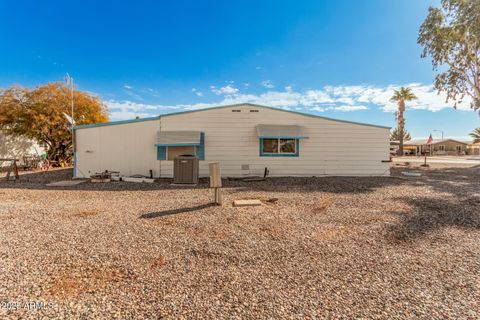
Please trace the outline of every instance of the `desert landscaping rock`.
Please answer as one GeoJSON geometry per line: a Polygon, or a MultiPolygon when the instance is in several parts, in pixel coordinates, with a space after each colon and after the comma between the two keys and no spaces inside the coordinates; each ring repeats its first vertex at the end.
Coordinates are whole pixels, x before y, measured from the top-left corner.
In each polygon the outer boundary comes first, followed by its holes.
{"type": "Polygon", "coordinates": [[[430,168],[414,168],[422,177],[401,177],[405,167],[392,168],[392,177],[271,178],[259,182],[224,181],[224,207],[211,205],[212,191],[204,180],[191,189],[170,186],[170,179],[147,184],[116,182],[97,184],[89,182],[67,187],[45,187],[46,183],[69,179],[71,170],[23,174],[18,182],[0,181],[0,319],[35,318],[84,319],[220,319],[294,319],[317,318],[412,319],[476,319],[480,317],[480,174],[478,168],[465,167],[445,168],[432,164],[430,168]],[[258,199],[264,203],[259,207],[234,208],[232,202],[236,199],[258,199]],[[44,302],[43,308],[12,307],[28,302],[44,302]]]}

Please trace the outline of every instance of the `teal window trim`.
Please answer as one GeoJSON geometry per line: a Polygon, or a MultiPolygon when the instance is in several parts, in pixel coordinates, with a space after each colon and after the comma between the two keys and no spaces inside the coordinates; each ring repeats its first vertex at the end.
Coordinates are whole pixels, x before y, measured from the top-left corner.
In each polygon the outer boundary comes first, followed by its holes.
{"type": "Polygon", "coordinates": [[[200,134],[200,144],[196,146],[196,155],[199,160],[205,160],[205,134],[206,133],[202,132],[200,134]]]}
{"type": "Polygon", "coordinates": [[[283,138],[276,137],[272,138],[260,138],[259,141],[259,156],[262,157],[299,157],[299,148],[300,142],[299,138],[283,138]],[[295,153],[263,153],[263,140],[266,139],[295,139],[295,143],[296,151],[295,153]]]}
{"type": "Polygon", "coordinates": [[[167,147],[165,146],[157,146],[157,160],[166,160],[167,151],[167,147]]]}
{"type": "Polygon", "coordinates": [[[205,133],[201,131],[200,136],[200,143],[188,143],[166,144],[154,144],[157,149],[157,160],[167,160],[167,147],[182,146],[194,146],[196,155],[199,160],[205,160],[205,133]]]}

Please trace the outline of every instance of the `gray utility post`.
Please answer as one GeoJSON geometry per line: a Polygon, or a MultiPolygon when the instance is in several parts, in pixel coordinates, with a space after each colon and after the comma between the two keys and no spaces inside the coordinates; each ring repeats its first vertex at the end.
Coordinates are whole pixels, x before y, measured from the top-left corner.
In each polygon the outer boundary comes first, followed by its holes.
{"type": "Polygon", "coordinates": [[[218,205],[222,205],[222,201],[221,188],[222,187],[221,172],[220,163],[218,162],[211,162],[210,164],[209,162],[210,180],[210,188],[214,188],[214,203],[218,205]]]}
{"type": "Polygon", "coordinates": [[[67,84],[67,86],[70,86],[71,92],[71,116],[73,120],[74,118],[74,79],[67,73],[65,80],[67,84]]]}
{"type": "MultiPolygon", "coordinates": [[[[70,94],[71,102],[71,125],[72,145],[72,151],[73,161],[75,161],[75,134],[74,129],[75,125],[74,114],[74,80],[67,72],[65,79],[67,86],[70,86],[71,96],[70,94]]],[[[75,162],[74,165],[75,167],[75,162]]]]}
{"type": "Polygon", "coordinates": [[[444,132],[445,131],[436,129],[432,131],[437,132],[441,132],[441,138],[443,141],[444,137],[444,132]]]}

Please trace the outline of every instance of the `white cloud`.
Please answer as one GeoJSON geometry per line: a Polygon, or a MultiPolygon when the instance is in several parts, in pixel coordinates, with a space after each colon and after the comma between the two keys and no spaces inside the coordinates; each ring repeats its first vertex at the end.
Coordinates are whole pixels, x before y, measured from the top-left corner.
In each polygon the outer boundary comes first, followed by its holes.
{"type": "Polygon", "coordinates": [[[323,112],[331,110],[332,111],[350,112],[353,111],[366,110],[369,108],[368,107],[360,105],[343,105],[339,106],[331,105],[326,105],[324,106],[320,106],[312,107],[311,110],[319,112],[323,112]]]}
{"type": "MultiPolygon", "coordinates": [[[[397,110],[397,104],[390,100],[394,93],[394,91],[399,89],[401,85],[389,85],[384,87],[370,86],[338,86],[336,87],[328,86],[323,89],[334,98],[336,102],[344,102],[347,104],[371,104],[379,106],[384,112],[393,112],[397,110]]],[[[402,86],[410,87],[418,99],[407,102],[407,109],[427,110],[434,112],[447,108],[454,106],[452,101],[446,103],[446,95],[442,93],[439,95],[433,85],[426,85],[419,83],[409,83],[402,86]]],[[[469,110],[469,100],[465,99],[462,103],[458,104],[457,108],[461,110],[469,110]]]]}
{"type": "Polygon", "coordinates": [[[331,110],[341,111],[345,112],[363,110],[367,110],[368,108],[368,107],[360,105],[345,105],[341,106],[331,107],[331,110]]]}
{"type": "Polygon", "coordinates": [[[229,85],[218,88],[214,86],[210,86],[211,91],[217,95],[223,95],[221,94],[230,95],[236,94],[239,90],[230,84],[229,85]]]}
{"type": "Polygon", "coordinates": [[[202,92],[195,88],[192,88],[192,92],[199,97],[203,97],[203,92],[202,92]]]}
{"type": "Polygon", "coordinates": [[[127,84],[126,83],[123,87],[126,89],[130,90],[134,88],[133,87],[127,84]]]}
{"type": "Polygon", "coordinates": [[[270,89],[274,88],[274,86],[271,80],[265,80],[261,82],[261,85],[266,88],[270,89]]]}
{"type": "MultiPolygon", "coordinates": [[[[239,93],[238,89],[230,85],[219,88],[211,85],[210,89],[217,95],[225,95],[222,99],[208,103],[203,103],[168,105],[152,105],[126,101],[109,100],[105,102],[112,112],[112,118],[115,120],[134,114],[146,113],[152,115],[174,110],[177,111],[199,109],[223,105],[246,103],[251,103],[287,109],[301,110],[307,112],[352,112],[376,108],[388,112],[394,112],[397,108],[395,102],[390,101],[394,90],[399,89],[401,85],[390,85],[382,87],[369,85],[347,86],[327,86],[321,89],[314,89],[303,91],[295,91],[290,85],[282,91],[270,90],[260,94],[249,94],[239,93]]],[[[410,87],[418,99],[407,103],[407,109],[415,109],[428,110],[433,112],[452,107],[453,103],[445,103],[445,95],[438,95],[432,85],[425,85],[416,83],[402,85],[410,87]]],[[[457,106],[461,110],[470,110],[468,100],[457,106]]],[[[198,95],[199,91],[194,87],[191,91],[198,95]]]]}
{"type": "Polygon", "coordinates": [[[128,111],[113,111],[109,113],[112,120],[126,120],[135,119],[136,117],[143,118],[147,117],[151,117],[152,115],[148,113],[140,113],[128,111]]]}

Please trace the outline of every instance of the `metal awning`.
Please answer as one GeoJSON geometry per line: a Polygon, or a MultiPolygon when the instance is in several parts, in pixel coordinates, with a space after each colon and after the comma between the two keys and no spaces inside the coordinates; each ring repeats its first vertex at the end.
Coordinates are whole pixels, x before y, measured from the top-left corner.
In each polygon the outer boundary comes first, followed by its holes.
{"type": "Polygon", "coordinates": [[[172,146],[193,145],[200,145],[201,141],[201,131],[157,131],[157,139],[156,146],[172,146]]]}
{"type": "Polygon", "coordinates": [[[299,139],[308,138],[303,131],[303,127],[296,125],[268,125],[260,124],[256,126],[258,138],[292,138],[299,139]]]}

